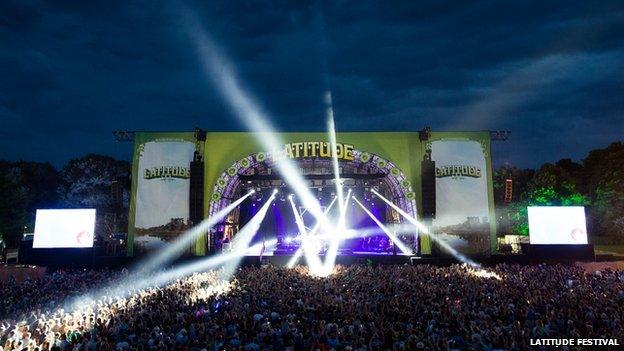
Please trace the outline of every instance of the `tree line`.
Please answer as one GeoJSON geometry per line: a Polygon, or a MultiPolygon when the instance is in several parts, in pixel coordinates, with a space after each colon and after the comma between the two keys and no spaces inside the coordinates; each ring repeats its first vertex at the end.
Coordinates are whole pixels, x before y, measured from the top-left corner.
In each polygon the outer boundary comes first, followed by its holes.
{"type": "Polygon", "coordinates": [[[0,238],[5,240],[7,247],[17,247],[24,233],[34,232],[35,214],[37,209],[66,208],[93,208],[97,209],[96,234],[112,234],[117,231],[126,231],[130,186],[131,167],[129,162],[102,155],[89,154],[71,160],[60,169],[57,169],[49,163],[18,161],[0,161],[0,238]],[[118,196],[113,196],[113,181],[118,185],[118,196]]]}
{"type": "MultiPolygon", "coordinates": [[[[570,159],[562,159],[554,163],[546,163],[538,169],[520,169],[507,165],[494,170],[494,192],[500,234],[528,235],[527,206],[572,205],[586,206],[589,236],[595,240],[624,241],[624,142],[615,142],[605,148],[592,150],[581,162],[575,162],[570,159]],[[510,203],[504,203],[506,179],[513,179],[513,195],[510,203]]],[[[98,215],[98,233],[126,232],[130,189],[131,166],[129,162],[102,155],[89,154],[70,161],[59,170],[47,163],[19,161],[15,162],[0,161],[0,235],[10,247],[16,247],[24,233],[33,233],[36,209],[49,208],[96,208],[98,215]],[[111,190],[114,180],[119,186],[120,204],[116,204],[111,190]]]]}
{"type": "Polygon", "coordinates": [[[624,142],[614,142],[605,148],[592,150],[581,162],[575,162],[570,159],[562,159],[554,163],[546,163],[538,169],[519,169],[512,166],[502,166],[494,171],[494,190],[499,222],[499,233],[504,234],[528,235],[527,206],[577,205],[586,207],[587,222],[590,239],[602,243],[624,242],[624,142]],[[513,192],[512,201],[506,205],[504,201],[506,179],[513,179],[513,192]]]}

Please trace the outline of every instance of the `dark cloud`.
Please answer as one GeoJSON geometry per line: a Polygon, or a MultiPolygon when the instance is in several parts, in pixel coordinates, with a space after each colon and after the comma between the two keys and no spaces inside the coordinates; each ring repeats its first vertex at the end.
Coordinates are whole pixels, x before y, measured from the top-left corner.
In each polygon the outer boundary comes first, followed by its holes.
{"type": "Polygon", "coordinates": [[[0,159],[50,160],[57,165],[89,151],[130,158],[130,145],[113,143],[112,130],[189,130],[198,125],[210,130],[237,130],[242,128],[201,68],[200,60],[187,32],[183,11],[192,11],[231,60],[244,85],[283,130],[324,131],[323,94],[331,86],[338,130],[417,130],[428,124],[435,129],[512,129],[510,141],[494,145],[495,163],[509,162],[527,167],[564,157],[582,158],[589,150],[621,138],[624,121],[624,25],[624,6],[621,1],[472,1],[386,1],[382,2],[312,1],[4,1],[0,3],[0,159]]]}

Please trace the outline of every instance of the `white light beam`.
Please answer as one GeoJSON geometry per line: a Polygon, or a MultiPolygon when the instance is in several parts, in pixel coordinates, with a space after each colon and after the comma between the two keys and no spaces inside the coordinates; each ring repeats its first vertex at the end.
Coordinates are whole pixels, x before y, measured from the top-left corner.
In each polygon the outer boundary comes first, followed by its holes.
{"type": "Polygon", "coordinates": [[[411,250],[394,234],[389,231],[387,227],[383,224],[354,196],[352,198],[369,216],[379,227],[392,241],[401,251],[404,255],[411,255],[413,254],[411,250]]]}
{"type": "MultiPolygon", "coordinates": [[[[258,232],[259,228],[276,196],[278,190],[274,190],[270,197],[259,210],[243,227],[235,236],[232,242],[232,252],[241,254],[248,250],[248,247],[255,234],[258,232]]],[[[222,278],[228,280],[234,272],[238,266],[243,255],[240,255],[238,259],[232,260],[225,265],[222,274],[222,278]]]]}
{"type": "Polygon", "coordinates": [[[301,245],[306,261],[311,272],[315,274],[319,273],[322,269],[322,264],[320,259],[316,252],[312,252],[311,242],[310,241],[311,237],[309,237],[304,225],[303,221],[295,205],[294,201],[293,196],[288,196],[289,200],[291,204],[292,209],[294,213],[296,223],[301,235],[302,239],[301,245]]]}
{"type": "Polygon", "coordinates": [[[427,227],[408,214],[403,210],[399,207],[384,197],[380,194],[374,189],[371,189],[371,193],[372,192],[384,201],[410,222],[411,223],[424,233],[429,234],[429,231],[427,227]]]}
{"type": "Polygon", "coordinates": [[[238,119],[251,131],[258,133],[257,140],[267,152],[275,154],[275,165],[279,172],[295,192],[304,205],[323,226],[327,225],[318,201],[313,194],[309,191],[307,183],[291,160],[286,157],[277,157],[277,151],[283,149],[283,144],[279,139],[270,120],[254,100],[241,85],[237,76],[228,59],[222,54],[215,43],[201,27],[195,16],[187,11],[186,22],[189,28],[188,32],[196,47],[206,74],[213,82],[238,119]]]}
{"type": "Polygon", "coordinates": [[[329,249],[326,256],[324,265],[325,273],[328,274],[332,272],[335,265],[336,258],[337,254],[340,244],[343,239],[346,228],[345,227],[346,213],[349,207],[348,204],[351,194],[351,189],[349,189],[346,197],[342,207],[340,211],[338,221],[333,231],[325,234],[331,234],[330,239],[330,244],[329,249]]]}
{"type": "MultiPolygon", "coordinates": [[[[301,256],[303,252],[303,246],[301,243],[300,246],[295,253],[288,262],[287,264],[287,268],[293,268],[301,256]]],[[[327,207],[324,213],[324,216],[328,216],[327,215],[333,206],[337,199],[335,196],[333,199],[327,207]]],[[[309,236],[314,236],[320,227],[320,222],[316,221],[318,222],[314,226],[309,233],[309,236]]]]}
{"type": "Polygon", "coordinates": [[[452,247],[447,243],[442,240],[440,240],[428,230],[428,228],[411,216],[404,211],[399,207],[393,203],[388,200],[376,191],[373,188],[371,191],[393,208],[406,219],[415,226],[446,250],[458,260],[465,263],[477,268],[481,268],[481,265],[475,262],[462,254],[452,247]]]}
{"type": "Polygon", "coordinates": [[[328,120],[328,133],[329,135],[333,170],[337,197],[340,211],[344,211],[344,199],[343,188],[341,182],[339,171],[339,165],[337,151],[337,142],[333,112],[331,105],[331,93],[327,91],[326,97],[328,120]]]}
{"type": "Polygon", "coordinates": [[[197,225],[185,232],[175,241],[146,259],[138,262],[135,266],[138,269],[144,270],[146,269],[150,270],[162,268],[162,266],[175,259],[191,245],[193,244],[196,239],[222,220],[227,214],[237,207],[247,198],[256,191],[252,190],[248,193],[208,218],[205,219],[197,225]]]}

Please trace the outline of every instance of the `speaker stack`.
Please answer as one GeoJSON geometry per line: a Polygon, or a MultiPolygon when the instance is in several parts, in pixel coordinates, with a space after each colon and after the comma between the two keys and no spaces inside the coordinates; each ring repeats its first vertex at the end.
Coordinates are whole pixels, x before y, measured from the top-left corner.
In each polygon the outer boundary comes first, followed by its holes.
{"type": "Polygon", "coordinates": [[[421,191],[422,195],[422,214],[425,219],[433,219],[436,215],[436,188],[435,165],[435,161],[428,159],[424,159],[421,164],[422,176],[421,180],[422,187],[421,191]]]}
{"type": "Polygon", "coordinates": [[[194,155],[194,159],[190,164],[190,181],[189,204],[189,218],[192,224],[195,225],[203,220],[204,204],[204,163],[201,156],[197,150],[194,155]]]}
{"type": "MultiPolygon", "coordinates": [[[[432,160],[431,149],[427,149],[424,154],[421,163],[421,184],[422,206],[422,216],[429,224],[433,218],[434,219],[436,215],[436,178],[435,161],[432,160]]],[[[423,144],[429,140],[431,133],[431,127],[424,127],[419,133],[419,139],[423,144]]]]}

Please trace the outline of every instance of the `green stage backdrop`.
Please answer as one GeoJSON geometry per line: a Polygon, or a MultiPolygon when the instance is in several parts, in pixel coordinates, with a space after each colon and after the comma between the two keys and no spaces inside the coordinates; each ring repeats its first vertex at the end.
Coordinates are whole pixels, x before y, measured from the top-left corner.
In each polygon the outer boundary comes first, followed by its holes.
{"type": "MultiPolygon", "coordinates": [[[[451,206],[442,206],[438,223],[434,222],[436,228],[446,231],[449,239],[460,238],[459,244],[479,244],[478,251],[482,251],[484,245],[488,246],[487,253],[495,251],[495,229],[490,152],[489,132],[432,132],[429,142],[420,142],[418,132],[346,132],[337,134],[337,142],[352,145],[356,155],[365,154],[378,156],[389,161],[400,170],[408,181],[419,210],[421,201],[420,163],[426,150],[430,147],[438,166],[444,166],[450,175],[439,174],[437,180],[437,188],[444,188],[437,196],[439,209],[442,201],[449,201],[459,205],[456,210],[451,206]],[[470,230],[478,230],[480,234],[478,240],[464,238],[470,230]],[[471,202],[470,197],[480,191],[481,195],[471,202]],[[476,212],[469,209],[476,208],[476,212]]],[[[220,196],[214,194],[217,183],[232,167],[237,168],[244,164],[243,159],[251,155],[268,154],[274,150],[264,150],[258,141],[259,134],[243,132],[208,132],[205,143],[199,146],[204,157],[205,165],[204,187],[205,191],[205,216],[209,214],[211,202],[220,196]]],[[[160,139],[179,139],[187,141],[194,141],[192,133],[136,133],[135,138],[135,152],[133,162],[133,174],[128,253],[132,254],[133,239],[137,232],[135,225],[142,215],[136,212],[137,202],[142,196],[141,189],[137,189],[137,178],[145,170],[139,169],[142,149],[141,145],[160,139]]],[[[328,142],[327,133],[277,133],[273,135],[280,140],[280,145],[301,142],[328,142]]],[[[195,243],[195,254],[204,256],[206,244],[204,236],[195,243]]],[[[426,254],[431,253],[432,246],[428,237],[421,237],[421,253],[426,254]]],[[[142,228],[145,234],[156,228],[142,228]]],[[[186,194],[178,194],[188,199],[188,188],[186,194]]],[[[184,187],[177,187],[181,192],[184,187]]],[[[178,218],[165,215],[164,217],[178,218]]]]}

